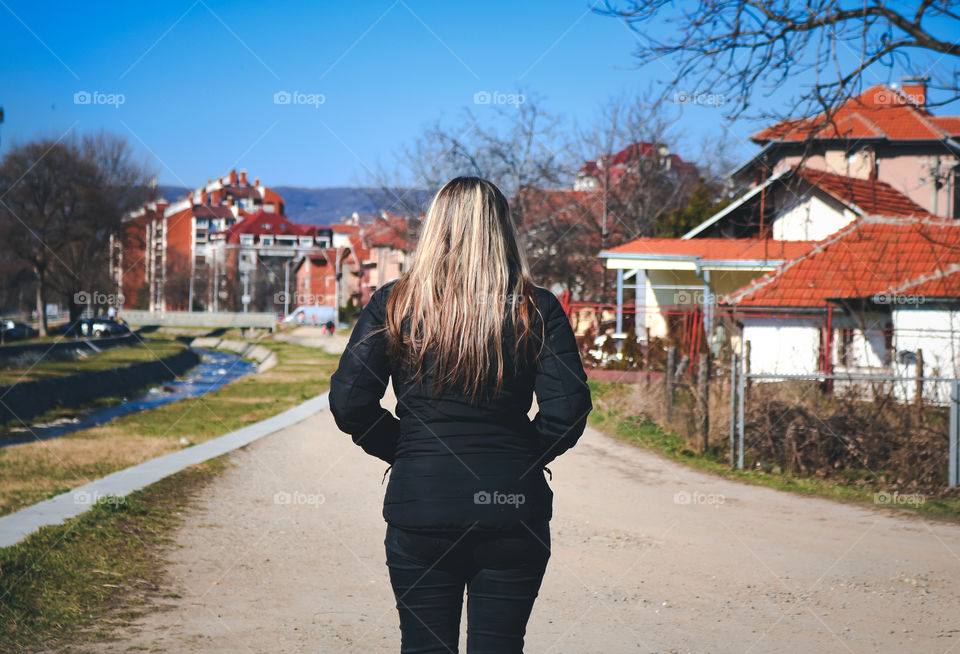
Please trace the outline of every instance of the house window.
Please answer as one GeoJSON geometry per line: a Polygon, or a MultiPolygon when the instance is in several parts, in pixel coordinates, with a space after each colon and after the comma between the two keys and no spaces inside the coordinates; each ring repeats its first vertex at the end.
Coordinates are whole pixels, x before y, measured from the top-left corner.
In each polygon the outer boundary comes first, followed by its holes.
{"type": "Polygon", "coordinates": [[[839,329],[838,350],[838,360],[841,366],[847,367],[853,365],[854,354],[853,350],[854,330],[850,328],[839,329]]]}
{"type": "Polygon", "coordinates": [[[301,237],[300,240],[300,245],[306,247],[312,246],[312,241],[313,241],[312,237],[301,237]]]}
{"type": "Polygon", "coordinates": [[[253,245],[253,234],[244,234],[240,236],[240,241],[242,245],[253,245]]]}
{"type": "Polygon", "coordinates": [[[884,353],[884,365],[889,366],[893,364],[894,356],[894,329],[892,324],[887,324],[884,328],[883,332],[885,352],[884,353]]]}
{"type": "Polygon", "coordinates": [[[265,236],[261,236],[261,244],[265,246],[269,246],[273,245],[273,235],[269,236],[263,235],[265,236]]]}

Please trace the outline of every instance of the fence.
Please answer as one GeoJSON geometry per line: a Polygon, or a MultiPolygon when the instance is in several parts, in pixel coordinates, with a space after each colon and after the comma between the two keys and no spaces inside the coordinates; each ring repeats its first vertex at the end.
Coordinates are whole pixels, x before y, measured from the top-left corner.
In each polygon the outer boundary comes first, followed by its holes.
{"type": "MultiPolygon", "coordinates": [[[[693,362],[685,356],[678,362],[678,348],[668,347],[663,374],[622,370],[636,380],[628,397],[616,399],[632,414],[637,414],[686,439],[689,449],[729,462],[729,466],[833,479],[847,483],[878,485],[882,488],[921,489],[932,494],[958,485],[960,470],[960,382],[956,378],[857,374],[819,374],[799,375],[750,372],[747,358],[734,355],[727,362],[713,360],[709,353],[701,352],[693,362]],[[942,402],[938,387],[949,388],[948,398],[942,402]],[[904,399],[903,387],[915,389],[909,401],[904,399]]],[[[645,351],[640,361],[650,360],[645,351]]]]}
{"type": "Polygon", "coordinates": [[[743,469],[746,450],[772,454],[793,470],[802,469],[818,457],[835,465],[859,464],[872,475],[880,478],[881,472],[872,468],[876,463],[885,467],[899,463],[903,469],[895,471],[899,480],[906,476],[911,482],[935,484],[942,476],[942,460],[946,458],[946,486],[957,487],[960,470],[960,380],[954,378],[850,374],[782,375],[750,372],[735,354],[730,363],[730,415],[729,430],[730,464],[743,469]],[[947,384],[950,388],[948,408],[937,402],[923,401],[922,384],[947,384]],[[799,451],[811,441],[801,432],[812,422],[818,423],[817,436],[836,442],[812,444],[813,456],[799,451]],[[751,410],[769,415],[779,409],[779,418],[766,425],[747,419],[751,410]],[[902,401],[895,387],[907,385],[918,388],[910,405],[902,401]],[[769,441],[764,447],[760,442],[763,438],[769,441]],[[837,444],[842,450],[830,452],[837,444]],[[945,441],[946,452],[939,451],[945,441]]]}
{"type": "Polygon", "coordinates": [[[275,314],[267,312],[192,312],[178,311],[156,312],[140,310],[123,310],[121,314],[123,319],[133,325],[144,325],[174,327],[235,328],[255,328],[276,329],[278,319],[275,314]]]}

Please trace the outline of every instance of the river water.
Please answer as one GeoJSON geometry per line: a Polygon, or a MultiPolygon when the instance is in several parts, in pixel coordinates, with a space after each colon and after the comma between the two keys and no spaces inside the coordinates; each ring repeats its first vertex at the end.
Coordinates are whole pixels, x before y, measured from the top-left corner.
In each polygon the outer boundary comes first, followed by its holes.
{"type": "Polygon", "coordinates": [[[217,390],[233,381],[256,371],[256,366],[234,353],[198,348],[193,348],[201,357],[201,362],[190,370],[181,378],[164,383],[130,398],[125,398],[121,404],[87,411],[69,418],[62,418],[54,422],[33,424],[29,426],[11,429],[5,437],[0,437],[0,447],[58,437],[81,430],[105,424],[116,418],[165,405],[180,400],[204,395],[217,390]]]}

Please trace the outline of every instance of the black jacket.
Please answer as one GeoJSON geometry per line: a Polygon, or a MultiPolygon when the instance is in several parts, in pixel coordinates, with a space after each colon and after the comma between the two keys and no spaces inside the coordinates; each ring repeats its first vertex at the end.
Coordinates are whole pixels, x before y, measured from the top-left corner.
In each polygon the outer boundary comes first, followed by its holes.
{"type": "MultiPolygon", "coordinates": [[[[384,324],[386,296],[395,281],[376,290],[362,311],[330,383],[329,406],[337,425],[367,452],[392,465],[382,515],[390,525],[421,530],[500,529],[552,518],[552,494],[545,477],[544,466],[578,442],[593,406],[573,331],[557,297],[547,289],[536,287],[537,305],[546,322],[546,342],[535,364],[513,371],[514,352],[512,330],[504,328],[504,375],[501,393],[481,407],[470,406],[465,396],[446,393],[435,399],[419,388],[403,365],[393,370],[385,349],[386,335],[382,333],[358,342],[371,330],[384,324]],[[379,404],[391,376],[397,399],[397,418],[379,404]],[[532,421],[527,417],[535,391],[539,411],[532,421]]],[[[534,351],[539,347],[539,320],[533,325],[536,336],[534,351]]]]}

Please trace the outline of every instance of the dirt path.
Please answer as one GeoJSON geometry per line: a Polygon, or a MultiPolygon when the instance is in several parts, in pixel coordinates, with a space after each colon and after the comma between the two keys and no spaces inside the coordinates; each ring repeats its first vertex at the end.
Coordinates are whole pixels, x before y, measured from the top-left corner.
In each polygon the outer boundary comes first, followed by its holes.
{"type": "MultiPolygon", "coordinates": [[[[527,652],[549,654],[668,652],[911,652],[960,654],[960,527],[926,522],[889,513],[724,481],[686,468],[588,430],[579,445],[551,465],[555,498],[552,559],[528,629],[527,652]],[[677,492],[708,503],[676,503],[677,492]]],[[[122,640],[93,647],[92,651],[261,652],[362,653],[399,651],[399,628],[385,564],[381,511],[383,464],[366,455],[338,430],[326,410],[310,420],[266,438],[231,456],[233,465],[189,513],[170,558],[168,599],[121,635],[122,640]]]]}

